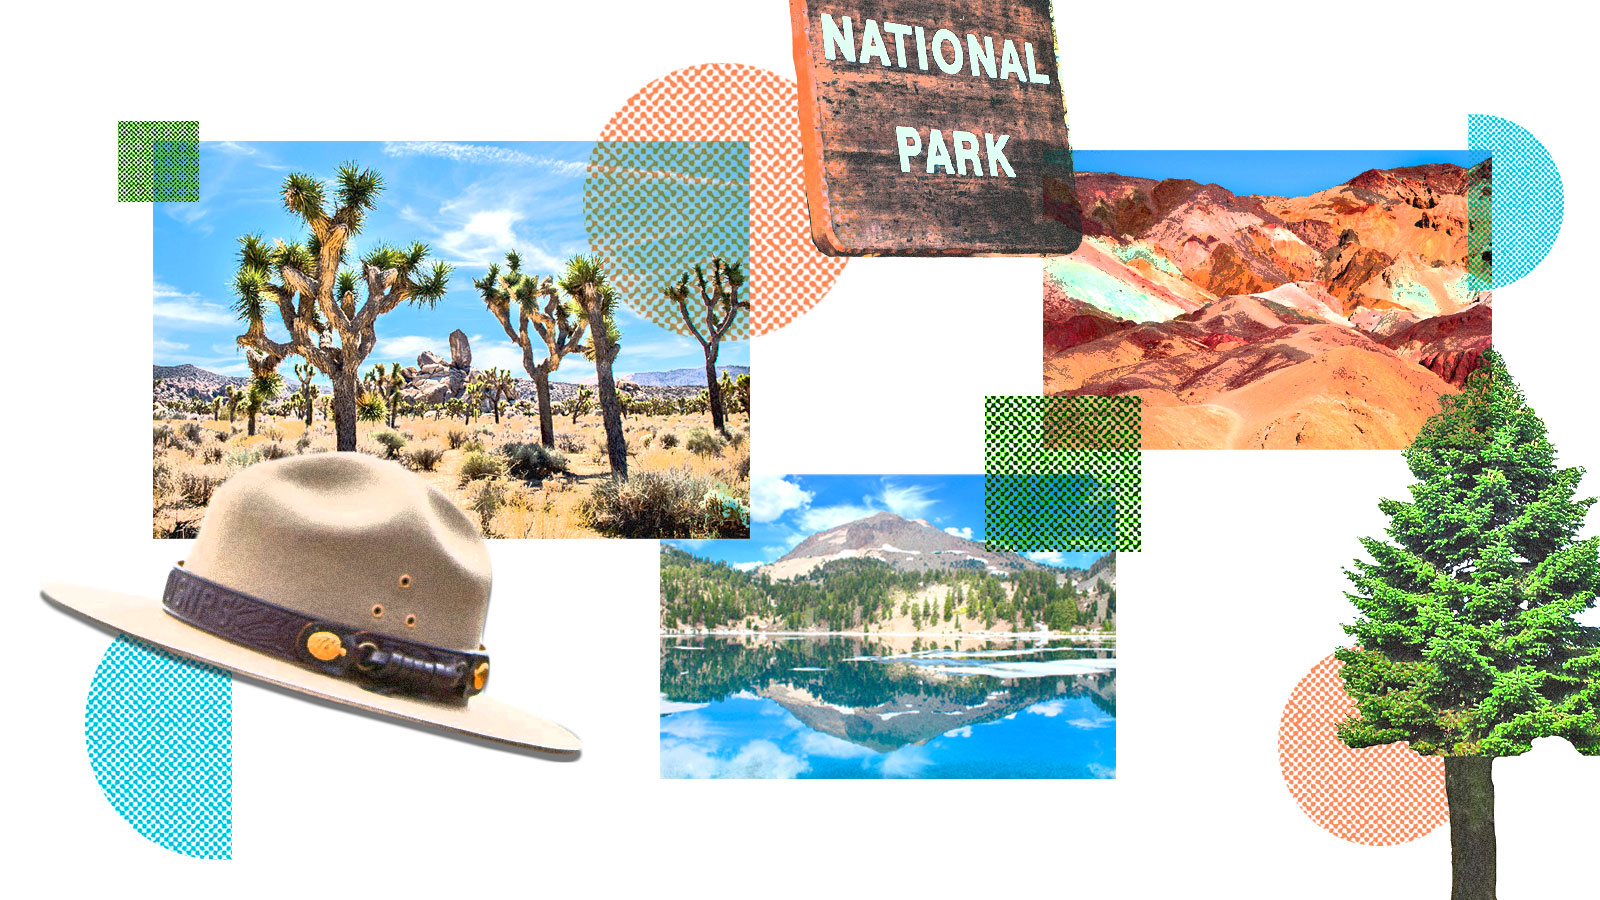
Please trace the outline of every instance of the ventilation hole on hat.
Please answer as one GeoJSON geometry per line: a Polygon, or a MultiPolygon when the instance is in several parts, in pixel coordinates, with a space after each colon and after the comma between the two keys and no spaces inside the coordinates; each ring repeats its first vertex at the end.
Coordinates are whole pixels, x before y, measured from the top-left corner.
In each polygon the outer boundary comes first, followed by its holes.
{"type": "Polygon", "coordinates": [[[382,604],[375,604],[372,608],[372,615],[376,618],[381,618],[386,610],[382,604]]]}
{"type": "Polygon", "coordinates": [[[413,614],[408,614],[405,620],[405,625],[408,627],[415,627],[417,623],[417,617],[413,614]]]}
{"type": "Polygon", "coordinates": [[[402,574],[398,580],[399,587],[403,589],[408,588],[412,586],[412,577],[408,574],[402,574]]]}

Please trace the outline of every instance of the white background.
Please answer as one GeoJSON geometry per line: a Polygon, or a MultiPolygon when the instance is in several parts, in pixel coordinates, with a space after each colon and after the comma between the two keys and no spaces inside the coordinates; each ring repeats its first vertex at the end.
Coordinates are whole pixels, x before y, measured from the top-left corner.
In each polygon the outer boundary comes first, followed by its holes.
{"type": "MultiPolygon", "coordinates": [[[[498,589],[486,640],[496,653],[496,694],[575,728],[588,748],[576,764],[541,762],[323,708],[237,681],[234,690],[234,860],[192,861],[138,838],[101,797],[83,748],[83,697],[109,637],[45,607],[36,586],[49,577],[155,594],[182,544],[147,540],[150,207],[113,202],[117,119],[200,119],[202,139],[590,139],[637,88],[676,68],[712,61],[752,63],[793,77],[788,10],[782,1],[516,4],[455,2],[28,5],[8,16],[5,167],[8,547],[5,566],[7,689],[3,865],[8,887],[78,896],[317,896],[335,893],[580,896],[648,891],[674,895],[883,895],[912,890],[1112,896],[1447,896],[1447,829],[1400,848],[1361,848],[1320,832],[1296,807],[1278,776],[1275,729],[1295,681],[1342,640],[1341,568],[1382,524],[1375,500],[1401,491],[1407,477],[1397,452],[1146,453],[1145,552],[1122,558],[1119,777],[1113,782],[659,782],[654,542],[495,543],[498,589]]],[[[1462,149],[1468,112],[1502,114],[1541,136],[1564,171],[1568,216],[1552,256],[1531,276],[1497,295],[1496,339],[1568,463],[1600,471],[1593,414],[1597,181],[1594,24],[1582,4],[1323,3],[1064,5],[1058,19],[1073,143],[1079,148],[1462,149]]],[[[982,396],[1039,391],[1040,265],[1031,260],[855,260],[822,305],[758,347],[756,473],[980,471],[982,396]]],[[[1498,766],[1502,898],[1591,891],[1600,764],[1555,743],[1498,766]]]]}

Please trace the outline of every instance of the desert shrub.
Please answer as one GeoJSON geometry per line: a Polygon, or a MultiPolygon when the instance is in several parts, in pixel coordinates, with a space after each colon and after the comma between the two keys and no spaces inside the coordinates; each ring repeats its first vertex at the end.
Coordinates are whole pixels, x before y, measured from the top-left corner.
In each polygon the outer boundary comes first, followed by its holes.
{"type": "Polygon", "coordinates": [[[529,483],[537,483],[554,474],[568,471],[569,465],[566,456],[559,451],[536,443],[510,443],[501,447],[500,451],[507,461],[507,473],[529,483]]]}
{"type": "Polygon", "coordinates": [[[654,432],[648,432],[643,434],[641,442],[641,449],[648,449],[655,437],[654,432]]]}
{"type": "Polygon", "coordinates": [[[690,451],[702,456],[708,456],[720,454],[727,444],[726,440],[718,434],[702,428],[696,428],[690,434],[684,445],[690,451]]]}
{"type": "Polygon", "coordinates": [[[289,451],[275,440],[264,443],[257,448],[261,460],[274,460],[289,456],[289,451]]]}
{"type": "Polygon", "coordinates": [[[259,433],[272,441],[280,441],[284,439],[285,433],[282,428],[275,425],[266,425],[258,429],[259,433]]]}
{"type": "Polygon", "coordinates": [[[745,445],[748,439],[748,432],[741,430],[732,430],[727,433],[727,440],[730,447],[737,449],[745,445]]]}
{"type": "Polygon", "coordinates": [[[196,422],[191,421],[185,423],[182,427],[181,432],[184,440],[192,444],[198,444],[204,440],[204,429],[196,422]]]}
{"type": "Polygon", "coordinates": [[[231,469],[239,469],[247,467],[261,461],[262,457],[258,450],[248,449],[241,449],[228,454],[224,458],[224,464],[231,469]]]}
{"type": "Polygon", "coordinates": [[[386,450],[386,458],[394,459],[398,457],[399,452],[407,443],[406,438],[397,432],[390,430],[381,430],[372,435],[373,439],[386,450]]]}
{"type": "Polygon", "coordinates": [[[486,453],[487,449],[483,442],[477,438],[473,438],[462,443],[460,447],[464,452],[471,453],[486,453]]]}
{"type": "Polygon", "coordinates": [[[411,467],[419,471],[434,471],[444,455],[444,451],[440,448],[423,446],[415,449],[406,454],[406,463],[411,467]]]}
{"type": "Polygon", "coordinates": [[[207,506],[216,488],[224,482],[224,477],[203,471],[185,471],[178,474],[177,483],[178,492],[186,501],[195,506],[207,506]]]}
{"type": "Polygon", "coordinates": [[[183,450],[188,449],[190,443],[179,430],[175,430],[170,423],[163,423],[153,428],[153,446],[158,447],[166,447],[183,450]]]}
{"type": "Polygon", "coordinates": [[[466,431],[455,428],[450,428],[446,434],[446,440],[448,447],[452,450],[459,449],[466,441],[468,436],[466,431]]]}
{"type": "Polygon", "coordinates": [[[224,451],[221,446],[212,445],[202,449],[199,454],[203,462],[210,464],[220,463],[224,456],[224,451]]]}
{"type": "Polygon", "coordinates": [[[570,432],[561,432],[556,435],[556,446],[565,453],[579,453],[588,448],[589,442],[582,434],[570,432]]]}
{"type": "Polygon", "coordinates": [[[460,475],[460,483],[463,487],[471,481],[495,477],[504,473],[504,467],[500,460],[496,457],[480,451],[469,451],[463,459],[460,475]]]}
{"type": "Polygon", "coordinates": [[[295,445],[297,452],[304,453],[311,445],[312,441],[310,431],[302,433],[295,445]]]}
{"type": "Polygon", "coordinates": [[[726,492],[713,482],[680,468],[663,471],[641,471],[632,473],[626,480],[604,479],[595,487],[586,507],[592,526],[601,532],[631,538],[748,537],[748,506],[726,492]]]}
{"type": "Polygon", "coordinates": [[[496,536],[490,526],[495,514],[505,505],[507,492],[503,484],[492,481],[484,481],[468,500],[468,507],[478,514],[481,531],[486,538],[496,536]]]}
{"type": "Polygon", "coordinates": [[[675,448],[679,442],[679,436],[674,432],[669,432],[660,436],[660,446],[667,449],[675,448]]]}
{"type": "Polygon", "coordinates": [[[164,456],[157,456],[153,458],[152,469],[152,484],[153,492],[157,494],[171,493],[175,487],[172,468],[164,456]]]}

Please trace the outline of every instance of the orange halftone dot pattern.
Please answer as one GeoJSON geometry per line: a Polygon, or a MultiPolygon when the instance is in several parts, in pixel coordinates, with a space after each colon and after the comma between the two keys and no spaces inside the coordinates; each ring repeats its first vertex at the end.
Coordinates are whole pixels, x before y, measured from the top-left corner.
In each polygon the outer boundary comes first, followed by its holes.
{"type": "MultiPolygon", "coordinates": [[[[749,141],[751,156],[751,249],[749,290],[752,331],[757,335],[774,332],[804,313],[824,297],[848,260],[821,254],[811,241],[806,206],[796,83],[767,70],[739,64],[707,64],[679,70],[650,83],[627,101],[608,123],[599,138],[603,141],[677,140],[686,141],[749,141]]],[[[683,333],[678,312],[663,299],[638,310],[656,324],[683,333]]]]}
{"type": "Polygon", "coordinates": [[[1284,710],[1279,732],[1279,758],[1283,779],[1302,810],[1322,828],[1347,841],[1369,845],[1392,845],[1423,837],[1448,819],[1442,758],[1417,755],[1404,743],[1356,750],[1345,745],[1336,734],[1336,724],[1356,709],[1338,675],[1341,664],[1330,655],[1310,671],[1296,686],[1284,710]]]}

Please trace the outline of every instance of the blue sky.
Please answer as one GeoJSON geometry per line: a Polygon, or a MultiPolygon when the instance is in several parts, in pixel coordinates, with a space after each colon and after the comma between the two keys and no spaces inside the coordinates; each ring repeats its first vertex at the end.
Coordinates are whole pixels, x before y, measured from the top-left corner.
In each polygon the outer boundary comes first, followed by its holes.
{"type": "MultiPolygon", "coordinates": [[[[255,231],[267,238],[301,239],[305,231],[281,205],[281,183],[291,170],[330,179],[339,164],[350,159],[383,175],[386,187],[353,246],[357,254],[383,241],[402,246],[421,239],[454,268],[447,296],[431,310],[404,305],[378,320],[378,345],[364,365],[396,361],[411,364],[422,349],[448,354],[447,334],[458,327],[469,336],[475,367],[505,367],[524,378],[519,352],[484,307],[471,282],[512,248],[521,252],[526,270],[555,275],[570,256],[590,250],[583,224],[583,190],[591,142],[475,143],[429,142],[334,142],[266,143],[208,142],[200,144],[200,202],[153,204],[154,362],[161,365],[188,363],[228,375],[248,375],[243,354],[233,342],[242,329],[231,309],[237,237],[255,231]]],[[[624,308],[617,315],[624,337],[616,368],[618,374],[704,366],[702,351],[693,339],[675,334],[624,308]]],[[[564,359],[554,379],[576,383],[594,374],[593,365],[574,354],[564,359]]],[[[723,342],[719,365],[749,365],[748,340],[723,342]]],[[[280,323],[268,331],[278,340],[286,339],[280,323]]]]}
{"type": "Polygon", "coordinates": [[[1386,169],[1430,163],[1451,163],[1464,166],[1470,165],[1468,150],[1429,151],[1142,151],[1074,150],[1072,154],[1074,170],[1081,172],[1111,173],[1156,179],[1187,178],[1202,183],[1216,183],[1238,195],[1304,196],[1343,183],[1371,168],[1386,169]]]}
{"type": "MultiPolygon", "coordinates": [[[[749,540],[672,541],[668,542],[698,556],[746,568],[777,560],[809,535],[884,511],[910,518],[921,518],[953,534],[976,541],[984,540],[984,480],[982,475],[793,475],[755,478],[752,485],[752,528],[749,540]]],[[[1086,568],[1103,554],[1095,553],[1026,554],[1044,563],[1086,568]]]]}

